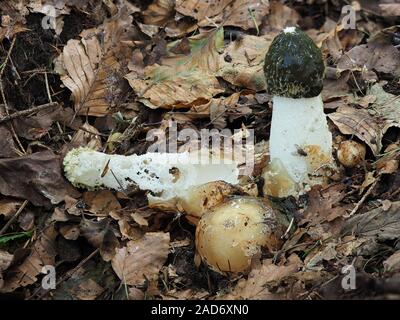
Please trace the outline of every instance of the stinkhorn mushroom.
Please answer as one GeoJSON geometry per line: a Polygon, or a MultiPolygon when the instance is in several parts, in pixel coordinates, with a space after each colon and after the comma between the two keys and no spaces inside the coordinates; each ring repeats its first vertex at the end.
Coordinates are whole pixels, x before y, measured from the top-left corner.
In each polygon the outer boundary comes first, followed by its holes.
{"type": "Polygon", "coordinates": [[[321,94],[325,70],[324,60],[320,50],[309,36],[298,28],[290,27],[285,29],[275,38],[270,47],[265,59],[264,71],[267,85],[267,93],[273,96],[273,108],[270,139],[270,164],[265,171],[264,176],[266,183],[263,191],[269,195],[281,197],[297,194],[305,184],[313,185],[312,176],[319,174],[318,170],[332,163],[332,135],[328,128],[327,120],[324,112],[321,94]]]}
{"type": "Polygon", "coordinates": [[[195,188],[211,182],[223,181],[229,184],[237,184],[239,172],[237,163],[233,161],[226,163],[221,159],[214,159],[209,152],[204,150],[190,153],[147,153],[143,155],[133,155],[129,156],[119,155],[111,155],[99,152],[86,148],[78,148],[71,151],[64,157],[64,169],[66,177],[74,186],[94,189],[103,187],[126,192],[137,189],[149,191],[148,196],[150,206],[169,209],[175,208],[178,203],[182,202],[196,214],[196,210],[203,210],[196,197],[203,196],[193,190],[195,188]]]}
{"type": "Polygon", "coordinates": [[[280,246],[282,241],[281,237],[289,227],[285,216],[261,199],[250,197],[237,196],[232,198],[220,205],[213,207],[201,217],[196,229],[196,247],[197,253],[203,261],[213,270],[220,273],[240,273],[248,271],[251,265],[252,259],[256,254],[261,252],[261,248],[264,247],[271,252],[276,251],[280,246]]]}

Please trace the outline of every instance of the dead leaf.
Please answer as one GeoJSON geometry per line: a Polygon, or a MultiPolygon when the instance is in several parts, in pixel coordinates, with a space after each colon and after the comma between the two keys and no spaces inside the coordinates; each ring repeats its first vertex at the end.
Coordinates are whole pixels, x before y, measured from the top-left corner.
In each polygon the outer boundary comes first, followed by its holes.
{"type": "Polygon", "coordinates": [[[400,4],[398,3],[387,3],[389,4],[383,3],[385,4],[379,4],[379,7],[381,11],[381,15],[384,17],[393,17],[400,16],[400,4]]]}
{"type": "Polygon", "coordinates": [[[301,17],[295,10],[279,2],[271,2],[270,7],[270,12],[267,18],[267,22],[262,29],[262,34],[273,33],[271,32],[277,33],[284,29],[285,27],[289,27],[296,26],[301,17]]]}
{"type": "Polygon", "coordinates": [[[375,156],[379,155],[382,145],[382,138],[383,136],[382,131],[377,120],[370,115],[366,109],[358,109],[346,106],[338,108],[337,112],[327,115],[334,123],[337,126],[341,133],[348,135],[354,135],[367,144],[373,152],[375,156]]]}
{"type": "Polygon", "coordinates": [[[375,70],[382,73],[391,74],[399,78],[400,74],[400,52],[395,48],[391,42],[391,29],[387,29],[382,31],[378,35],[374,37],[366,44],[357,46],[346,53],[342,57],[338,62],[337,68],[341,70],[357,70],[361,71],[365,68],[371,71],[375,70]]]}
{"type": "Polygon", "coordinates": [[[73,287],[71,291],[71,294],[77,297],[78,299],[83,300],[94,300],[102,293],[103,293],[105,289],[92,279],[84,279],[84,280],[80,282],[77,286],[73,287]]]}
{"type": "Polygon", "coordinates": [[[80,230],[78,225],[74,224],[65,224],[67,225],[62,225],[59,230],[60,233],[65,239],[70,240],[77,240],[80,234],[80,230]]]}
{"type": "MultiPolygon", "coordinates": [[[[269,2],[266,0],[237,0],[235,1],[228,1],[229,3],[222,11],[215,15],[218,10],[213,10],[209,7],[212,11],[210,15],[206,15],[203,19],[199,19],[198,25],[201,27],[209,27],[219,25],[237,27],[247,30],[252,29],[258,29],[262,22],[269,12],[269,2]]],[[[222,1],[216,1],[219,9],[226,2],[222,1]]],[[[191,1],[183,1],[187,3],[191,1]]],[[[197,4],[202,2],[197,1],[197,4]]]]}
{"type": "Polygon", "coordinates": [[[312,187],[308,194],[308,205],[306,209],[303,214],[303,219],[300,224],[302,224],[305,222],[309,222],[313,225],[318,225],[325,221],[331,221],[338,217],[342,216],[346,213],[344,205],[340,205],[340,201],[345,197],[345,186],[340,184],[334,184],[329,187],[324,189],[320,186],[316,186],[312,187]]]}
{"type": "Polygon", "coordinates": [[[83,196],[83,200],[84,200],[88,207],[88,211],[92,213],[97,216],[102,216],[104,217],[109,215],[111,211],[117,210],[121,209],[121,206],[117,199],[111,191],[107,190],[102,190],[98,191],[93,191],[85,192],[83,196]]]}
{"type": "Polygon", "coordinates": [[[342,235],[348,235],[352,234],[358,237],[375,237],[377,240],[382,241],[398,239],[400,234],[400,202],[392,202],[390,209],[386,211],[381,207],[372,210],[361,215],[356,215],[347,220],[342,230],[342,235]]]}
{"type": "Polygon", "coordinates": [[[115,248],[119,247],[119,242],[115,235],[113,230],[110,225],[110,221],[108,219],[104,219],[99,221],[94,221],[86,219],[82,219],[80,223],[80,231],[81,235],[85,237],[91,245],[95,247],[100,249],[100,253],[104,261],[108,262],[114,257],[115,253],[115,248]]]}
{"type": "Polygon", "coordinates": [[[23,202],[10,198],[2,198],[4,199],[0,199],[0,215],[2,215],[6,218],[4,219],[7,220],[13,216],[15,214],[22,203],[23,202]]]}
{"type": "Polygon", "coordinates": [[[400,271],[400,251],[398,251],[392,255],[383,262],[384,268],[385,268],[385,272],[395,272],[400,271]]]}
{"type": "Polygon", "coordinates": [[[80,35],[82,40],[69,40],[62,53],[56,60],[56,71],[60,74],[62,82],[72,92],[72,96],[75,104],[75,111],[80,115],[104,116],[108,114],[111,110],[119,104],[124,93],[124,70],[127,66],[129,61],[131,50],[123,42],[124,36],[130,29],[132,18],[126,11],[121,11],[118,15],[107,21],[97,29],[92,29],[84,30],[80,35]]]}
{"type": "Polygon", "coordinates": [[[2,125],[0,125],[0,136],[2,137],[0,141],[0,158],[9,158],[18,156],[18,150],[15,143],[14,142],[13,137],[11,132],[6,126],[2,125]]]}
{"type": "Polygon", "coordinates": [[[246,35],[239,40],[232,42],[228,45],[220,56],[221,62],[221,67],[218,73],[223,79],[237,86],[251,89],[257,91],[261,91],[266,88],[265,75],[264,77],[263,66],[265,57],[273,38],[263,37],[258,37],[246,35]],[[226,59],[228,55],[230,59],[226,59]]]}
{"type": "Polygon", "coordinates": [[[278,265],[273,264],[271,260],[265,260],[260,264],[253,268],[249,275],[247,280],[245,279],[240,280],[232,293],[224,297],[224,299],[244,299],[267,300],[276,299],[277,295],[269,291],[268,284],[273,283],[278,283],[283,279],[299,271],[303,265],[303,264],[298,255],[292,254],[285,263],[278,265]]]}
{"type": "Polygon", "coordinates": [[[148,6],[148,7],[143,13],[144,24],[159,26],[164,26],[171,21],[174,15],[175,11],[175,0],[156,0],[148,6]]]}
{"type": "Polygon", "coordinates": [[[328,243],[324,248],[311,252],[311,254],[307,255],[307,256],[304,262],[306,270],[320,270],[320,271],[324,270],[323,261],[330,261],[336,258],[337,254],[336,249],[335,251],[336,244],[334,243],[328,243]]]}
{"type": "Polygon", "coordinates": [[[3,172],[0,176],[0,193],[4,195],[11,196],[28,200],[36,206],[50,206],[50,204],[57,204],[64,200],[65,195],[77,196],[78,194],[64,178],[61,172],[59,157],[50,151],[45,151],[17,158],[4,159],[0,159],[0,172],[3,172]]]}
{"type": "Polygon", "coordinates": [[[55,258],[56,254],[55,239],[57,235],[54,225],[49,225],[33,244],[30,255],[19,265],[13,267],[7,271],[8,276],[4,278],[4,286],[0,291],[7,292],[12,292],[18,288],[27,286],[34,283],[38,280],[37,276],[42,272],[42,268],[46,265],[55,266],[55,258]]]}
{"type": "Polygon", "coordinates": [[[142,285],[146,279],[150,280],[157,279],[159,271],[166,260],[169,252],[169,246],[170,238],[169,233],[158,232],[156,233],[146,233],[142,239],[135,241],[128,241],[127,246],[116,250],[116,254],[111,262],[114,270],[123,283],[130,285],[142,285]]]}

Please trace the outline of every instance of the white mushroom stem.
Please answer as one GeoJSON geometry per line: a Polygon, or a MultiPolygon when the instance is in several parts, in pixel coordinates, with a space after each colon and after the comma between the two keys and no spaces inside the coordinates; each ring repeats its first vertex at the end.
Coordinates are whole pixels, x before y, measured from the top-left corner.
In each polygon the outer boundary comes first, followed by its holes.
{"type": "Polygon", "coordinates": [[[323,110],[323,102],[320,94],[318,97],[295,99],[275,96],[273,99],[273,109],[270,142],[270,155],[271,163],[278,162],[286,169],[287,173],[295,183],[299,184],[308,180],[310,174],[313,174],[319,167],[332,162],[332,135],[328,128],[327,120],[323,110]]]}
{"type": "Polygon", "coordinates": [[[233,184],[238,183],[238,170],[237,165],[234,161],[227,165],[223,160],[218,161],[211,161],[209,153],[149,153],[142,155],[125,156],[121,155],[111,155],[84,148],[78,148],[68,153],[64,159],[64,169],[66,177],[74,185],[91,189],[102,187],[123,191],[135,187],[144,190],[152,191],[153,195],[149,195],[153,201],[168,201],[177,197],[181,198],[185,196],[185,192],[194,186],[198,186],[206,183],[221,180],[233,184]]]}

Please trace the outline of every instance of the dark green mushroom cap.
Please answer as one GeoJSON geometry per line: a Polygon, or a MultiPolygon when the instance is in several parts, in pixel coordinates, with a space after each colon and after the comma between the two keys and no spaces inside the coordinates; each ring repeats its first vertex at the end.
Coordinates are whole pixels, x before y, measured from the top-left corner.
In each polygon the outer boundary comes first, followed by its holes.
{"type": "Polygon", "coordinates": [[[321,51],[309,36],[298,28],[293,32],[282,32],[275,38],[270,47],[265,59],[264,69],[267,85],[267,93],[271,95],[292,98],[311,98],[319,95],[323,88],[323,81],[325,73],[325,67],[323,57],[321,51]]]}

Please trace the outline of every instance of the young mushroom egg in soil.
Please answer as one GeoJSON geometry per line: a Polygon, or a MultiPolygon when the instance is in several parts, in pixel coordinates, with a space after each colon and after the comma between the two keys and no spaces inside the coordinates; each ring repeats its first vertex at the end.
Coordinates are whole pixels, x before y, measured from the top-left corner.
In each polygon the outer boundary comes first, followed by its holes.
{"type": "Polygon", "coordinates": [[[282,31],[273,41],[265,58],[264,70],[267,86],[267,93],[273,96],[273,108],[270,139],[270,161],[263,174],[265,181],[264,194],[280,197],[299,194],[305,185],[312,185],[321,183],[324,179],[324,168],[332,164],[332,135],[329,130],[321,95],[325,70],[324,60],[320,50],[309,36],[298,28],[290,27],[282,31]]]}

